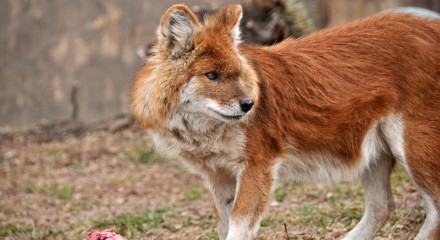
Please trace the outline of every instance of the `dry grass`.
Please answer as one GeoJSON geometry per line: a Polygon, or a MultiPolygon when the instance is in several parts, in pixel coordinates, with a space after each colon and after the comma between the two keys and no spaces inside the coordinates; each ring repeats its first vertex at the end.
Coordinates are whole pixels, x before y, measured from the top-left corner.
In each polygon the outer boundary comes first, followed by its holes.
{"type": "MultiPolygon", "coordinates": [[[[144,132],[137,125],[112,133],[108,131],[96,131],[85,133],[79,137],[67,136],[59,140],[42,142],[31,140],[29,136],[17,134],[0,141],[0,239],[84,239],[86,232],[93,228],[113,228],[129,239],[217,239],[212,212],[212,204],[209,194],[200,180],[188,174],[172,161],[165,161],[155,154],[150,148],[144,132]]],[[[312,239],[337,239],[353,227],[362,215],[363,207],[363,192],[358,183],[343,183],[336,186],[322,184],[304,185],[286,185],[277,190],[269,212],[262,223],[259,239],[312,239]]],[[[376,239],[410,239],[414,237],[424,217],[419,196],[402,171],[398,170],[392,177],[397,209],[376,239]]]]}

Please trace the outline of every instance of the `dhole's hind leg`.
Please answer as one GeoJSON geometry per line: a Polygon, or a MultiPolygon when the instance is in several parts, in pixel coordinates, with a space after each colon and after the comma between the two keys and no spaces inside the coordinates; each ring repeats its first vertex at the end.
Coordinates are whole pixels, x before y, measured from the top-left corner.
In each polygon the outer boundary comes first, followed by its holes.
{"type": "Polygon", "coordinates": [[[418,189],[424,199],[426,212],[426,219],[415,239],[418,240],[440,240],[440,222],[439,218],[440,208],[440,143],[440,126],[427,126],[426,123],[436,124],[440,124],[440,118],[434,118],[427,122],[426,115],[421,115],[423,119],[417,120],[412,119],[406,121],[405,128],[402,119],[399,115],[393,115],[386,118],[382,121],[382,129],[386,141],[389,147],[391,152],[397,161],[405,170],[412,181],[418,189]],[[404,134],[404,129],[411,129],[410,134],[404,134]]]}
{"type": "MultiPolygon", "coordinates": [[[[421,191],[422,196],[424,200],[425,204],[426,217],[424,223],[415,239],[416,240],[427,240],[425,239],[434,240],[439,240],[440,238],[440,224],[439,211],[439,207],[435,205],[435,201],[434,198],[423,191],[421,191]]],[[[439,204],[439,201],[436,202],[439,204]]]]}
{"type": "MultiPolygon", "coordinates": [[[[410,134],[405,135],[406,148],[405,157],[400,162],[420,193],[424,201],[424,205],[426,216],[425,220],[415,239],[418,240],[440,240],[440,117],[427,118],[425,117],[417,122],[417,120],[407,121],[406,128],[411,130],[410,134]]],[[[435,108],[436,112],[440,107],[440,103],[435,108]]]]}
{"type": "Polygon", "coordinates": [[[364,214],[361,220],[354,229],[353,228],[343,240],[364,240],[371,239],[387,220],[390,214],[394,209],[394,203],[390,183],[390,174],[395,162],[393,158],[388,156],[384,156],[376,162],[371,163],[371,166],[365,170],[361,177],[361,182],[365,191],[365,209],[364,214]]]}
{"type": "Polygon", "coordinates": [[[424,206],[426,214],[425,220],[415,239],[416,240],[440,240],[440,181],[438,181],[438,175],[440,173],[436,171],[440,168],[434,164],[429,167],[420,169],[412,167],[405,162],[403,162],[403,166],[407,172],[408,176],[412,179],[414,184],[421,194],[424,201],[424,206]],[[427,191],[429,188],[430,192],[427,191]]]}

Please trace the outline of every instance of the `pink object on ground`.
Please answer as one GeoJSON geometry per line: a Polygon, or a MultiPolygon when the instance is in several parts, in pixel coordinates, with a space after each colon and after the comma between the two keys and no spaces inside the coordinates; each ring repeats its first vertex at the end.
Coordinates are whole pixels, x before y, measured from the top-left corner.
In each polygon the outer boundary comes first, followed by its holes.
{"type": "Polygon", "coordinates": [[[96,230],[91,230],[87,233],[87,237],[86,240],[126,240],[125,238],[118,234],[116,234],[115,230],[111,229],[107,229],[102,231],[96,230]]]}

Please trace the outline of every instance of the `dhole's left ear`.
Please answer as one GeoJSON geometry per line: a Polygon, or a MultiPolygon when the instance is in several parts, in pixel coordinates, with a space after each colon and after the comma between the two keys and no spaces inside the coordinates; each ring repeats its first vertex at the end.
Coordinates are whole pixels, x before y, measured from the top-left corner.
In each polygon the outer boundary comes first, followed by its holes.
{"type": "Polygon", "coordinates": [[[240,22],[242,17],[242,6],[238,4],[229,4],[220,10],[218,16],[213,20],[217,22],[212,24],[220,24],[226,28],[231,34],[233,38],[235,44],[238,44],[241,40],[240,22]]]}
{"type": "Polygon", "coordinates": [[[243,15],[242,10],[242,6],[240,5],[232,5],[232,9],[230,10],[233,17],[232,18],[234,24],[232,30],[232,35],[235,43],[238,44],[241,40],[241,38],[240,23],[243,15]]]}
{"type": "Polygon", "coordinates": [[[158,33],[158,43],[161,49],[167,49],[171,55],[176,58],[180,57],[181,53],[185,51],[189,51],[193,49],[193,44],[192,39],[196,33],[201,29],[201,25],[198,19],[190,9],[186,6],[182,4],[175,4],[168,9],[164,14],[161,19],[160,27],[158,33]]]}

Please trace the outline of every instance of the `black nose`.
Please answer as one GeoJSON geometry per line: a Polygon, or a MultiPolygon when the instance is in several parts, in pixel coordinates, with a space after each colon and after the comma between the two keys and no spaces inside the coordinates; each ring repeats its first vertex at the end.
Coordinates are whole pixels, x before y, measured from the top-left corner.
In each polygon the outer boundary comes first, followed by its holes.
{"type": "Polygon", "coordinates": [[[247,112],[251,109],[254,104],[254,103],[252,99],[248,97],[246,97],[240,100],[239,101],[240,107],[243,112],[247,112]]]}

